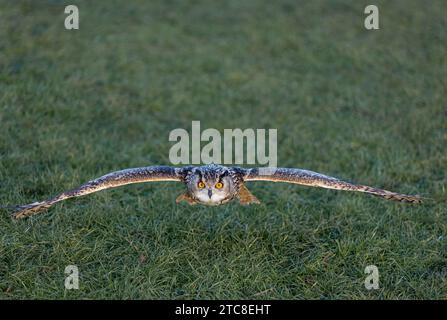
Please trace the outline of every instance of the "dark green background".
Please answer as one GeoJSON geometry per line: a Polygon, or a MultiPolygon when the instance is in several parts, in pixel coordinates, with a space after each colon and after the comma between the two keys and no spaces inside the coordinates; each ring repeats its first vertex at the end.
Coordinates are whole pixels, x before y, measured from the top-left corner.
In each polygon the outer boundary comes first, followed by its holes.
{"type": "Polygon", "coordinates": [[[366,31],[363,11],[368,1],[0,1],[0,205],[28,203],[48,197],[110,171],[130,167],[169,163],[169,132],[175,128],[190,128],[192,120],[200,120],[203,128],[278,128],[278,165],[305,168],[362,183],[406,193],[419,193],[435,200],[419,206],[398,204],[365,195],[273,183],[254,183],[248,187],[264,203],[246,208],[235,203],[215,208],[174,204],[183,187],[176,183],[159,183],[129,186],[58,204],[49,213],[13,223],[7,210],[0,215],[0,298],[138,298],[358,299],[447,298],[446,162],[447,158],[447,1],[375,1],[380,11],[380,31],[366,31]],[[80,31],[64,30],[64,7],[70,3],[80,6],[80,31]],[[70,264],[78,265],[81,274],[79,291],[64,290],[64,267],[70,264]],[[364,287],[364,267],[373,264],[380,269],[380,290],[367,291],[364,287]]]}

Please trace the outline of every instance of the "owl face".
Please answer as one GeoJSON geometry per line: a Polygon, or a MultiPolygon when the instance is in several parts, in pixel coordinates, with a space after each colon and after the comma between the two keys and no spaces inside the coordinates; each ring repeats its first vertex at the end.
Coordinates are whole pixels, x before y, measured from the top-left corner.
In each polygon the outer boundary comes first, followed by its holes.
{"type": "Polygon", "coordinates": [[[233,199],[237,192],[237,188],[228,170],[223,167],[215,165],[214,171],[200,168],[196,168],[192,173],[187,182],[187,187],[190,194],[196,201],[206,205],[220,205],[233,199]],[[222,170],[216,170],[222,168],[222,170]]]}

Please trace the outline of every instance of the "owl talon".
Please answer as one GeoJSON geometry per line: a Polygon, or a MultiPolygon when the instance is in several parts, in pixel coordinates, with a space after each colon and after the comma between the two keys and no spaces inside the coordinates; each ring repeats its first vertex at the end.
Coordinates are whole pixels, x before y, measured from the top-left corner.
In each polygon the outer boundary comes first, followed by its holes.
{"type": "Polygon", "coordinates": [[[244,186],[246,185],[241,185],[238,195],[239,202],[243,205],[258,204],[260,204],[260,201],[244,186]]]}
{"type": "Polygon", "coordinates": [[[176,199],[176,203],[178,203],[184,201],[191,205],[195,205],[196,203],[197,202],[193,199],[187,194],[180,194],[176,199]]]}

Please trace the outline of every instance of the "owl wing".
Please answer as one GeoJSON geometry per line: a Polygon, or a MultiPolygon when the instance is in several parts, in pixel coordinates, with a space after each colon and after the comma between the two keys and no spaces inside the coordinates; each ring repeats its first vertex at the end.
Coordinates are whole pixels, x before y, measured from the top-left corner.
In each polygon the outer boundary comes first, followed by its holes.
{"type": "Polygon", "coordinates": [[[396,201],[414,203],[422,203],[422,198],[417,195],[409,195],[401,194],[385,190],[362,185],[353,184],[342,180],[315,172],[307,170],[291,168],[260,168],[244,169],[243,181],[263,181],[282,182],[298,184],[302,185],[320,187],[330,189],[340,190],[355,191],[367,193],[387,199],[396,201]],[[265,172],[260,171],[265,169],[265,172]]]}
{"type": "Polygon", "coordinates": [[[30,216],[38,213],[44,211],[56,203],[70,198],[79,197],[103,190],[130,184],[157,181],[183,181],[188,168],[178,168],[166,166],[150,166],[148,167],[134,168],[113,172],[88,182],[75,189],[61,193],[57,196],[41,202],[37,202],[26,205],[15,207],[16,211],[13,213],[13,217],[18,219],[30,216]]]}

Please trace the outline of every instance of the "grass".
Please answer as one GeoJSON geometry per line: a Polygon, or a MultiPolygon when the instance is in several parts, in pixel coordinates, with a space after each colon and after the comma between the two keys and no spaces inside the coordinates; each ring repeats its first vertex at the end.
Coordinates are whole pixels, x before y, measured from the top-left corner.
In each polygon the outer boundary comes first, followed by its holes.
{"type": "Polygon", "coordinates": [[[14,223],[5,209],[0,216],[0,299],[71,299],[172,299],[447,299],[447,211],[446,207],[447,131],[446,91],[447,57],[447,6],[445,0],[421,1],[376,1],[380,11],[380,31],[367,31],[363,26],[365,1],[229,1],[217,3],[206,1],[0,1],[0,205],[22,204],[40,200],[111,171],[129,167],[169,163],[169,132],[175,128],[190,128],[192,120],[200,120],[202,128],[278,128],[278,165],[304,168],[403,193],[419,193],[435,200],[419,206],[402,205],[365,195],[273,183],[253,183],[248,186],[263,203],[258,206],[243,207],[235,203],[215,208],[174,204],[176,196],[182,192],[183,186],[167,182],[123,187],[56,205],[50,212],[14,223]],[[64,7],[76,3],[80,10],[80,31],[64,30],[64,7]],[[65,266],[75,263],[80,271],[80,290],[64,290],[65,266]],[[377,265],[380,276],[380,289],[368,291],[364,286],[366,265],[377,265]]]}

